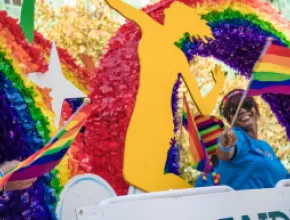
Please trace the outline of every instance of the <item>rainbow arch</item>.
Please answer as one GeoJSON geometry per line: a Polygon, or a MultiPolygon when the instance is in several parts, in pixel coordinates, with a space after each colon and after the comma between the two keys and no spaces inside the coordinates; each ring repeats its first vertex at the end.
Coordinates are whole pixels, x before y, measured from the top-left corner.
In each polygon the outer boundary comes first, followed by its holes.
{"type": "MultiPolygon", "coordinates": [[[[24,35],[20,27],[15,19],[8,17],[6,11],[0,11],[0,98],[1,102],[0,107],[1,109],[0,124],[1,122],[0,163],[8,160],[17,159],[24,159],[43,146],[50,138],[54,134],[56,130],[53,124],[53,115],[49,103],[50,98],[48,91],[39,88],[25,78],[25,74],[31,72],[40,72],[45,73],[48,67],[47,62],[50,52],[51,42],[43,38],[42,35],[36,32],[35,40],[33,45],[29,44],[25,39],[24,35]]],[[[35,185],[29,189],[19,192],[8,192],[5,199],[0,199],[0,218],[11,219],[19,219],[20,215],[24,219],[55,219],[55,206],[64,183],[70,176],[67,164],[61,164],[58,169],[50,173],[39,179],[35,185]]],[[[86,70],[79,66],[66,50],[58,48],[59,55],[63,71],[66,77],[82,91],[88,93],[90,89],[90,75],[86,70]]],[[[63,121],[69,117],[81,100],[69,100],[63,104],[65,111],[62,118],[63,121]]],[[[67,157],[63,163],[67,162],[67,157]]]]}
{"type": "MultiPolygon", "coordinates": [[[[91,97],[95,106],[93,114],[86,127],[85,147],[75,157],[81,154],[84,161],[80,161],[79,171],[87,172],[85,168],[107,180],[119,195],[127,194],[128,186],[122,175],[123,154],[126,131],[128,127],[133,110],[138,86],[139,65],[137,53],[137,46],[142,34],[136,25],[129,21],[121,27],[115,36],[110,39],[108,52],[104,55],[96,72],[91,97]]],[[[257,0],[214,1],[179,0],[192,7],[196,7],[197,3],[201,4],[200,13],[213,29],[213,33],[216,39],[206,44],[199,41],[190,42],[187,36],[176,43],[190,60],[196,55],[207,57],[213,56],[229,65],[243,75],[248,77],[254,64],[258,57],[267,37],[272,36],[277,44],[289,46],[290,34],[290,23],[284,19],[267,3],[257,0]]],[[[270,105],[282,125],[286,127],[288,137],[290,137],[290,115],[288,110],[290,106],[290,97],[281,95],[264,95],[263,97],[270,105]]],[[[174,1],[170,0],[164,0],[143,10],[158,22],[162,23],[164,18],[163,11],[174,1]]]]}

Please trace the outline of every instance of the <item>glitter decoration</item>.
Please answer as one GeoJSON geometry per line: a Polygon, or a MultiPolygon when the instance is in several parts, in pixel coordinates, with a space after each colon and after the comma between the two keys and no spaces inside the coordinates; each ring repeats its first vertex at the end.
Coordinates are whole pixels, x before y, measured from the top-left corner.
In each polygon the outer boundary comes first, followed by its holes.
{"type": "Polygon", "coordinates": [[[88,10],[85,0],[78,0],[76,7],[67,5],[62,6],[56,11],[48,2],[41,0],[36,2],[36,30],[43,34],[46,38],[56,42],[56,44],[63,48],[66,48],[75,60],[76,59],[78,64],[83,64],[81,57],[82,54],[85,53],[94,59],[96,67],[101,56],[106,50],[106,46],[109,39],[119,26],[119,22],[114,18],[114,13],[105,2],[104,0],[90,0],[91,7],[88,10]]]}

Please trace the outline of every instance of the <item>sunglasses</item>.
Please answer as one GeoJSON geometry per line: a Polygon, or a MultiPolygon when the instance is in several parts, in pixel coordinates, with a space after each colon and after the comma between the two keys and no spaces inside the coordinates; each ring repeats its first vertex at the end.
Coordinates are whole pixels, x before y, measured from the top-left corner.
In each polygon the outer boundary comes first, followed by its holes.
{"type": "MultiPolygon", "coordinates": [[[[254,101],[250,99],[246,99],[243,103],[241,107],[242,108],[243,108],[248,111],[250,111],[255,105],[254,101]]],[[[234,106],[231,106],[229,109],[229,114],[231,115],[235,115],[238,107],[238,105],[234,106]]]]}

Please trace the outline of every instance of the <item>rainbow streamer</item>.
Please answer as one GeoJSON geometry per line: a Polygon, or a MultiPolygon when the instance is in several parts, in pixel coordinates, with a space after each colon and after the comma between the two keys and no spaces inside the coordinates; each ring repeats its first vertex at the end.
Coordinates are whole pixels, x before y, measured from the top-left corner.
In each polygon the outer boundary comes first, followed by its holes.
{"type": "Polygon", "coordinates": [[[187,102],[186,97],[184,97],[184,105],[186,110],[187,116],[187,126],[189,134],[189,147],[193,161],[194,165],[193,164],[193,168],[198,170],[202,172],[207,172],[205,173],[211,172],[212,168],[210,165],[210,162],[207,154],[205,148],[204,144],[198,131],[197,128],[196,124],[190,112],[189,106],[187,102]]]}

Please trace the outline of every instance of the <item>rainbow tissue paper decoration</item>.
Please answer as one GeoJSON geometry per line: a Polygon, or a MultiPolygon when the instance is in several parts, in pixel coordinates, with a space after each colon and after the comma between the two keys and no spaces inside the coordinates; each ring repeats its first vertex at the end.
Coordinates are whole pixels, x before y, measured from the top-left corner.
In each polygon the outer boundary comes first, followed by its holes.
{"type": "Polygon", "coordinates": [[[20,163],[17,167],[10,171],[0,179],[0,188],[4,187],[7,181],[16,181],[20,180],[31,179],[40,177],[53,170],[60,162],[68,150],[70,146],[73,142],[77,135],[84,125],[92,110],[92,106],[84,103],[70,119],[67,123],[47,145],[20,163]]]}
{"type": "MultiPolygon", "coordinates": [[[[35,40],[33,45],[29,44],[26,40],[19,25],[15,19],[8,17],[6,11],[1,11],[0,14],[0,88],[1,112],[0,121],[1,125],[0,132],[0,163],[14,159],[23,161],[40,149],[52,138],[56,131],[52,123],[53,113],[49,105],[49,90],[42,90],[26,79],[24,74],[32,72],[40,72],[45,73],[48,67],[46,59],[50,52],[51,42],[43,38],[39,33],[35,32],[35,40]]],[[[62,162],[68,161],[67,155],[65,158],[55,170],[40,177],[34,185],[29,189],[17,192],[6,192],[5,198],[0,198],[0,218],[9,219],[55,219],[55,206],[58,200],[58,196],[61,191],[66,180],[70,179],[70,171],[67,164],[62,162]]],[[[91,78],[89,73],[84,69],[76,64],[75,60],[70,56],[66,50],[58,48],[62,69],[66,77],[77,87],[88,93],[90,86],[91,78]]],[[[62,116],[62,122],[68,120],[71,115],[81,104],[83,100],[67,100],[64,104],[64,110],[62,116]]]]}

